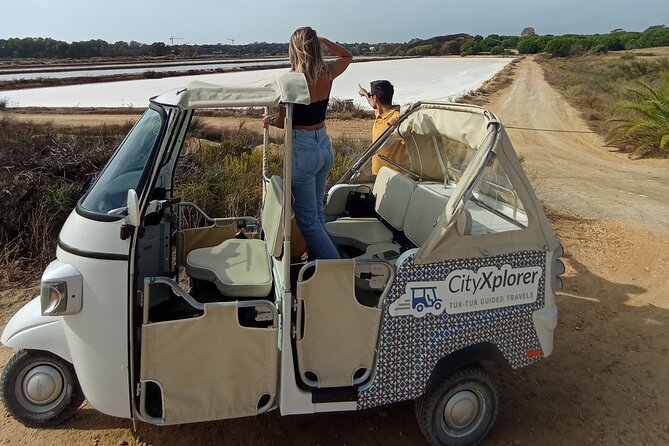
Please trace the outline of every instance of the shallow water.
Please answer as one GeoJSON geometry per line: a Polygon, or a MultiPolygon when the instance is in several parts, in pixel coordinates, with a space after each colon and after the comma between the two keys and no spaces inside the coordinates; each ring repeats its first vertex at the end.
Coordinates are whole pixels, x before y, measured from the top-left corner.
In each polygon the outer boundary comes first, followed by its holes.
{"type": "Polygon", "coordinates": [[[153,67],[144,65],[134,68],[133,65],[119,66],[90,66],[85,69],[72,69],[75,67],[60,67],[57,69],[50,69],[46,71],[42,68],[37,68],[21,69],[20,71],[30,71],[19,73],[9,73],[11,71],[18,71],[20,70],[1,70],[9,72],[5,74],[0,74],[0,81],[23,79],[52,78],[62,79],[76,77],[96,77],[113,75],[145,73],[149,71],[158,72],[183,72],[191,70],[211,70],[223,68],[228,69],[247,67],[268,66],[285,64],[289,63],[288,59],[282,59],[279,60],[227,61],[218,63],[180,64],[176,64],[167,66],[153,67]]]}
{"type": "MultiPolygon", "coordinates": [[[[362,84],[367,90],[371,81],[378,79],[388,79],[395,87],[394,103],[403,105],[421,100],[452,100],[468,91],[476,89],[512,60],[507,58],[422,58],[354,63],[339,77],[334,81],[331,96],[341,99],[352,99],[356,104],[367,105],[367,101],[358,95],[358,84],[362,84]]],[[[0,91],[0,98],[7,98],[7,107],[147,107],[149,98],[170,90],[181,88],[195,80],[218,84],[237,85],[251,83],[270,77],[287,69],[270,69],[255,71],[209,74],[153,79],[148,79],[9,91],[0,91]]]]}

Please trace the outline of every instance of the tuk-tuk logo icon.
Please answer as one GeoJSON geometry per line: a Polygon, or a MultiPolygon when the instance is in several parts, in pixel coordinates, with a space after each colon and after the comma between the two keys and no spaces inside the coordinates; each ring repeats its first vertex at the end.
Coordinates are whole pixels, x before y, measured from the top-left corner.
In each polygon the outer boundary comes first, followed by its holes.
{"type": "Polygon", "coordinates": [[[392,316],[399,316],[412,315],[416,317],[421,317],[429,313],[436,315],[441,314],[444,309],[443,302],[437,293],[437,286],[421,285],[415,286],[407,286],[406,290],[406,294],[404,294],[390,306],[389,311],[392,316]]]}

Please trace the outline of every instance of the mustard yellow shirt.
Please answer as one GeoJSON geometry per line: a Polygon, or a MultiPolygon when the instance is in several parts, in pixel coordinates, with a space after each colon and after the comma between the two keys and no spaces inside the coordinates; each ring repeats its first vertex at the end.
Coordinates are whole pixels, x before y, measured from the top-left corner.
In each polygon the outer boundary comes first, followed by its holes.
{"type": "MultiPolygon", "coordinates": [[[[377,175],[381,167],[386,166],[396,171],[396,167],[380,158],[378,155],[382,155],[400,165],[405,166],[409,163],[404,142],[400,140],[391,143],[387,142],[372,158],[372,175],[377,175]]],[[[400,106],[395,106],[384,113],[379,113],[377,109],[375,112],[375,119],[372,131],[372,142],[376,141],[390,126],[389,122],[400,115],[400,106]]]]}
{"type": "Polygon", "coordinates": [[[381,113],[377,110],[375,110],[375,118],[372,131],[372,142],[376,141],[388,128],[390,126],[389,122],[394,118],[399,117],[400,113],[400,106],[395,106],[384,113],[381,113]]]}

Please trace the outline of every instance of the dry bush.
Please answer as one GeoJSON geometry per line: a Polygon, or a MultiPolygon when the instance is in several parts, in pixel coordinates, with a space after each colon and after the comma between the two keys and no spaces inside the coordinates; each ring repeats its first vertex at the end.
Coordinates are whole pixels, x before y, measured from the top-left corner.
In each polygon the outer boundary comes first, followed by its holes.
{"type": "Polygon", "coordinates": [[[589,109],[596,108],[600,101],[599,97],[595,95],[584,95],[574,99],[574,104],[578,107],[584,109],[589,109]]]}
{"type": "MultiPolygon", "coordinates": [[[[175,181],[177,195],[184,200],[194,202],[213,217],[232,216],[259,216],[262,196],[262,134],[248,131],[242,121],[236,131],[223,131],[223,141],[219,143],[208,141],[199,141],[200,150],[191,151],[182,157],[177,167],[177,175],[175,181]]],[[[351,165],[368,147],[367,142],[349,138],[337,138],[332,141],[335,154],[334,163],[328,180],[331,185],[349,169],[351,165]]],[[[283,165],[283,141],[274,141],[268,157],[268,175],[282,175],[283,165]]],[[[194,141],[187,141],[191,146],[195,146],[194,141]]]]}
{"type": "Polygon", "coordinates": [[[358,105],[351,100],[335,98],[331,98],[328,105],[328,117],[336,119],[367,119],[373,117],[373,111],[366,107],[362,107],[358,105]]]}
{"type": "Polygon", "coordinates": [[[4,242],[0,255],[0,268],[5,271],[4,280],[10,280],[6,272],[15,264],[32,265],[39,269],[53,257],[57,233],[87,185],[104,165],[131,125],[115,126],[61,128],[52,125],[18,121],[4,114],[0,119],[0,198],[3,203],[3,211],[0,215],[0,240],[4,242]]]}

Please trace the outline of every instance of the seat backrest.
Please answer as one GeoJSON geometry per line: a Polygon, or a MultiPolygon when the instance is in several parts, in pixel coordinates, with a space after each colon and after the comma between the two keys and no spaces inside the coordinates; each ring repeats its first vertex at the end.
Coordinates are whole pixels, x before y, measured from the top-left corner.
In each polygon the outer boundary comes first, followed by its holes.
{"type": "Polygon", "coordinates": [[[268,251],[271,255],[278,258],[281,254],[282,250],[283,234],[283,217],[282,213],[283,205],[283,193],[282,178],[275,175],[270,178],[267,184],[265,200],[263,206],[261,216],[261,222],[264,233],[268,251]]]}
{"type": "MultiPolygon", "coordinates": [[[[276,258],[280,258],[283,250],[284,227],[283,220],[283,181],[281,177],[275,175],[270,178],[267,187],[267,192],[261,215],[261,222],[265,237],[268,253],[276,258]]],[[[307,249],[306,243],[297,225],[293,216],[291,222],[291,258],[299,258],[307,249]]]]}
{"type": "Polygon", "coordinates": [[[386,221],[398,230],[402,230],[405,225],[405,219],[410,201],[416,185],[414,181],[389,168],[384,166],[378,172],[373,188],[373,192],[376,196],[375,209],[378,214],[386,221]]]}
{"type": "Polygon", "coordinates": [[[437,220],[443,212],[448,201],[448,197],[422,185],[418,185],[412,195],[407,211],[404,228],[404,233],[415,245],[420,246],[425,242],[432,231],[437,220]]]}

